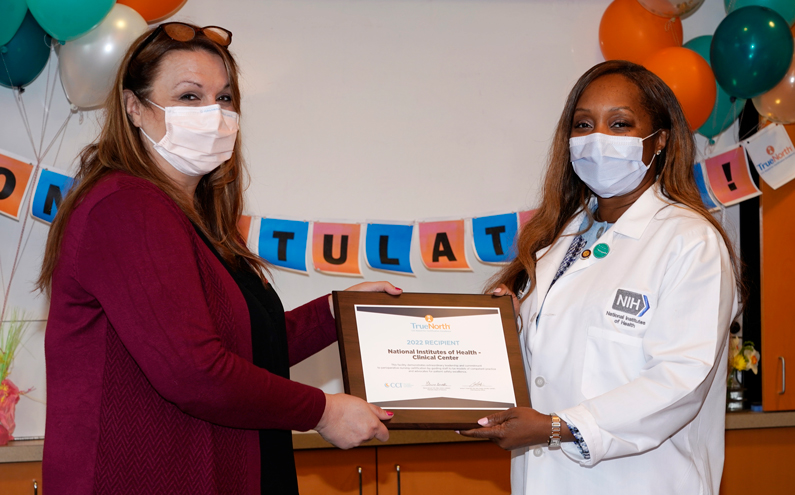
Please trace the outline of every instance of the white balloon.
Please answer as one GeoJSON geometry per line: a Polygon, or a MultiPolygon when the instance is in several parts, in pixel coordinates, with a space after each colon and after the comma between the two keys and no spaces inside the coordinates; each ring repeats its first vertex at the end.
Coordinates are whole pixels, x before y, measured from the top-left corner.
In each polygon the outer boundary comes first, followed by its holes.
{"type": "Polygon", "coordinates": [[[638,0],[642,6],[652,13],[664,17],[686,17],[701,6],[705,0],[638,0]]]}
{"type": "Polygon", "coordinates": [[[59,47],[59,69],[63,87],[69,101],[81,109],[89,109],[101,106],[111,91],[120,62],[131,45],[147,28],[147,24],[141,15],[126,5],[116,4],[99,25],[88,33],[59,47]]]}

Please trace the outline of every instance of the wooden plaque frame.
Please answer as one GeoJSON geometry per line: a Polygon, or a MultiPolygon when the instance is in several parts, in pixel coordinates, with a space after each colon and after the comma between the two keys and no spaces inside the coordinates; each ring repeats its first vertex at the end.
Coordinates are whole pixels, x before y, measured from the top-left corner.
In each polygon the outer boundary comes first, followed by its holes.
{"type": "MultiPolygon", "coordinates": [[[[405,293],[397,296],[376,292],[333,291],[333,299],[345,393],[367,400],[364,379],[358,331],[354,306],[358,304],[401,306],[427,306],[499,308],[517,406],[529,407],[530,403],[511,296],[456,294],[405,293]]],[[[436,430],[452,429],[459,430],[479,427],[476,420],[496,412],[492,409],[484,410],[395,409],[393,418],[385,422],[388,429],[405,429],[436,430]]]]}

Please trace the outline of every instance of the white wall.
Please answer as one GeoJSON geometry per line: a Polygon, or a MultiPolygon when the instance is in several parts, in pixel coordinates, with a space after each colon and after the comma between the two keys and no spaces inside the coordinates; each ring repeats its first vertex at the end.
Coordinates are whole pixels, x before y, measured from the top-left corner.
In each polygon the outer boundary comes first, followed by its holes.
{"type": "MultiPolygon", "coordinates": [[[[609,0],[506,1],[488,0],[224,0],[190,0],[173,19],[224,26],[234,33],[231,49],[242,67],[243,99],[242,133],[251,173],[251,186],[247,193],[248,214],[310,220],[404,220],[471,217],[532,207],[539,189],[547,146],[567,93],[580,74],[602,59],[598,46],[598,23],[609,0]]],[[[364,270],[366,280],[388,279],[408,291],[479,292],[496,268],[478,263],[470,250],[471,273],[430,273],[416,256],[412,261],[417,276],[390,275],[364,270]]],[[[46,319],[47,305],[43,297],[31,293],[47,233],[47,226],[29,219],[19,269],[11,289],[9,305],[26,308],[34,321],[46,319]]],[[[346,288],[357,280],[316,274],[304,275],[275,271],[275,285],[288,309],[332,290],[346,288]]],[[[44,401],[43,322],[34,322],[26,349],[21,353],[11,378],[21,387],[36,386],[29,398],[44,401]]],[[[12,91],[0,87],[0,150],[33,158],[12,91]]],[[[81,124],[72,117],[56,157],[57,144],[43,162],[67,170],[79,150],[96,136],[100,115],[90,111],[81,124]]],[[[336,345],[293,369],[293,377],[334,392],[342,390],[336,345]]],[[[713,32],[724,15],[722,0],[707,0],[700,10],[684,21],[686,39],[713,32]]],[[[0,266],[7,284],[22,224],[0,216],[0,266]]],[[[18,437],[43,435],[44,405],[24,397],[18,406],[18,437]]],[[[37,139],[41,137],[47,70],[22,95],[37,139]]],[[[68,115],[68,105],[58,82],[50,111],[46,142],[68,115]]]]}

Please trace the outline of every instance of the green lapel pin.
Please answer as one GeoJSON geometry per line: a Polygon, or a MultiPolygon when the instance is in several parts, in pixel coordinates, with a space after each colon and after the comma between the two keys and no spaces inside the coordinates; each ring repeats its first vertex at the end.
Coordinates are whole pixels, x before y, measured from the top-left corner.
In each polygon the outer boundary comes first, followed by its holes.
{"type": "Polygon", "coordinates": [[[596,258],[600,259],[605,257],[609,254],[610,250],[609,246],[605,243],[601,243],[596,245],[593,249],[593,254],[596,258]]]}

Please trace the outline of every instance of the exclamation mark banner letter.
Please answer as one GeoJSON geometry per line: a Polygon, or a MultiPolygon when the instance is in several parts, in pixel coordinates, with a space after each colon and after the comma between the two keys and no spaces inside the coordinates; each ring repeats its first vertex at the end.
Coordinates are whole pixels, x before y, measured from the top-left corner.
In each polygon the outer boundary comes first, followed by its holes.
{"type": "Polygon", "coordinates": [[[421,256],[426,268],[434,270],[471,270],[466,258],[465,239],[465,221],[461,220],[430,222],[419,222],[419,236],[421,256]]]}
{"type": "Polygon", "coordinates": [[[728,162],[721,165],[725,176],[727,180],[727,184],[730,191],[736,191],[737,187],[732,180],[731,175],[731,164],[732,163],[728,162]]]}
{"type": "Polygon", "coordinates": [[[258,255],[273,265],[301,272],[306,272],[306,254],[309,222],[268,218],[261,218],[258,251],[258,255]]]}
{"type": "Polygon", "coordinates": [[[725,206],[733,205],[761,194],[751,177],[748,162],[746,158],[745,151],[741,146],[737,147],[727,152],[705,159],[706,174],[710,188],[717,200],[725,206]]]}
{"type": "Polygon", "coordinates": [[[483,263],[507,263],[515,256],[514,243],[518,228],[517,215],[513,213],[509,213],[472,219],[473,242],[477,258],[483,263]]]}
{"type": "Polygon", "coordinates": [[[51,224],[63,199],[71,188],[73,184],[74,179],[68,175],[56,172],[52,170],[42,169],[39,175],[34,191],[33,198],[31,202],[31,215],[36,219],[48,224],[51,224]]]}
{"type": "Polygon", "coordinates": [[[314,222],[313,226],[312,245],[312,259],[316,270],[322,272],[330,274],[354,276],[362,276],[359,264],[360,224],[314,222]]]}
{"type": "Polygon", "coordinates": [[[383,224],[369,223],[366,228],[365,245],[366,262],[370,268],[398,273],[411,274],[413,273],[410,261],[410,255],[413,225],[397,224],[383,224]]]}
{"type": "Polygon", "coordinates": [[[4,154],[0,154],[0,214],[8,216],[16,220],[19,219],[20,212],[31,177],[33,169],[32,165],[11,157],[4,154]]]}

